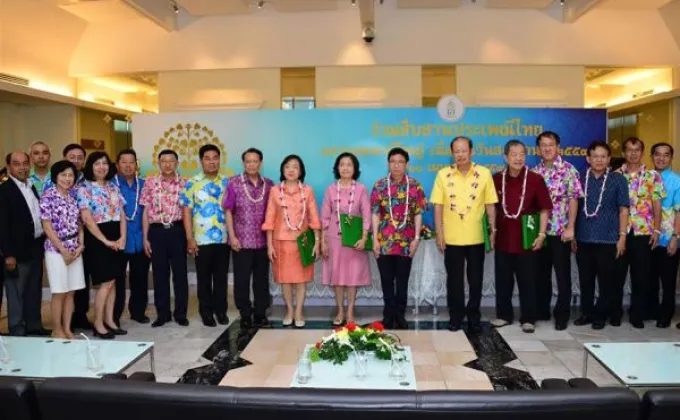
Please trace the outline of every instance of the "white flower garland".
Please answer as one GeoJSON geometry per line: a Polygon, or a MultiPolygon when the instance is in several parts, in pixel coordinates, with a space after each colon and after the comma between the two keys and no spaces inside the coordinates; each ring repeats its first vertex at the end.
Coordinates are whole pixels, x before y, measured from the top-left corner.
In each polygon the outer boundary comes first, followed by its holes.
{"type": "Polygon", "coordinates": [[[588,168],[586,175],[584,198],[584,206],[583,211],[586,218],[592,218],[597,217],[602,203],[603,197],[604,192],[606,188],[606,184],[607,180],[610,170],[609,168],[606,169],[601,190],[599,194],[598,202],[596,207],[594,213],[588,213],[588,204],[587,206],[588,198],[588,187],[591,170],[592,169],[588,168]]]}
{"type": "Polygon", "coordinates": [[[178,203],[179,199],[180,190],[179,181],[179,175],[177,172],[175,175],[175,181],[177,185],[173,202],[173,206],[169,216],[169,220],[167,221],[164,220],[164,214],[162,206],[162,192],[161,188],[162,182],[162,175],[158,175],[157,180],[157,184],[154,190],[154,194],[158,208],[159,215],[160,221],[163,225],[168,226],[172,224],[178,209],[179,209],[178,203]]]}
{"type": "MultiPolygon", "coordinates": [[[[340,221],[340,183],[339,179],[336,183],[336,210],[338,219],[338,223],[339,235],[342,231],[342,227],[340,221]]],[[[351,217],[353,203],[354,201],[356,185],[356,181],[352,180],[351,188],[350,192],[349,201],[348,217],[351,217]]]]}
{"type": "Polygon", "coordinates": [[[525,164],[524,177],[521,196],[519,206],[516,214],[513,215],[509,214],[506,205],[506,179],[507,167],[503,170],[502,175],[502,209],[506,217],[512,219],[517,219],[520,215],[522,211],[524,204],[526,193],[526,189],[528,174],[528,168],[525,164]]]}
{"type": "Polygon", "coordinates": [[[253,199],[250,195],[242,172],[240,176],[242,184],[242,187],[247,198],[250,202],[254,203],[258,203],[262,201],[264,199],[266,187],[266,183],[263,178],[263,188],[260,197],[256,199],[253,199]]]}
{"type": "Polygon", "coordinates": [[[302,200],[303,207],[302,211],[302,215],[299,222],[296,226],[291,226],[288,210],[284,200],[284,191],[285,185],[283,181],[281,183],[279,194],[280,203],[283,210],[284,219],[288,228],[294,231],[299,231],[304,223],[305,218],[306,214],[306,198],[304,193],[303,184],[298,179],[298,186],[302,200]]]}
{"type": "Polygon", "coordinates": [[[406,224],[408,220],[409,208],[409,194],[410,180],[408,175],[404,174],[406,181],[406,199],[405,204],[404,219],[400,225],[394,218],[392,204],[391,186],[391,182],[390,175],[387,176],[387,185],[388,197],[389,201],[388,206],[390,218],[397,229],[397,230],[401,230],[406,224]]]}
{"type": "MultiPolygon", "coordinates": [[[[139,206],[138,205],[140,193],[140,185],[139,180],[137,175],[135,175],[136,190],[135,197],[135,205],[134,210],[132,214],[132,216],[128,217],[126,213],[126,217],[127,221],[134,221],[135,218],[138,211],[139,206]]],[[[114,177],[115,182],[118,188],[122,195],[122,189],[121,191],[119,180],[117,175],[116,177],[114,177]]]]}

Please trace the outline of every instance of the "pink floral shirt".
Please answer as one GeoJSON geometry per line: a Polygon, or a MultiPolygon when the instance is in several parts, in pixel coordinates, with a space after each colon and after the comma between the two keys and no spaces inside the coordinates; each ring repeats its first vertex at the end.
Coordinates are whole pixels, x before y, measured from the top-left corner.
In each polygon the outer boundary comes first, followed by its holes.
{"type": "Polygon", "coordinates": [[[542,162],[532,169],[534,172],[543,177],[547,187],[553,204],[553,208],[550,214],[547,227],[547,235],[561,236],[568,224],[569,203],[571,199],[580,199],[583,195],[583,191],[579,178],[579,174],[575,167],[558,155],[551,168],[547,168],[542,162]]]}
{"type": "Polygon", "coordinates": [[[654,232],[654,223],[653,200],[660,200],[666,196],[666,192],[661,177],[658,172],[646,169],[645,165],[641,165],[640,169],[633,173],[627,172],[627,167],[625,164],[616,171],[622,173],[628,182],[630,203],[630,214],[629,218],[628,231],[632,231],[634,235],[652,235],[654,232]]]}
{"type": "Polygon", "coordinates": [[[144,206],[148,213],[148,217],[149,223],[171,223],[180,221],[183,217],[183,209],[180,196],[185,187],[186,180],[180,177],[176,178],[166,179],[161,176],[154,176],[146,180],[139,199],[139,205],[144,206]]]}
{"type": "Polygon", "coordinates": [[[390,215],[390,201],[387,186],[387,178],[383,178],[376,182],[371,195],[371,203],[372,213],[378,215],[380,219],[377,238],[381,248],[381,255],[395,255],[408,256],[410,244],[416,236],[414,218],[426,210],[427,203],[422,186],[417,180],[409,176],[408,188],[407,189],[406,175],[398,184],[392,180],[390,188],[392,215],[390,215]],[[405,207],[407,194],[409,198],[409,207],[407,212],[405,207]]]}

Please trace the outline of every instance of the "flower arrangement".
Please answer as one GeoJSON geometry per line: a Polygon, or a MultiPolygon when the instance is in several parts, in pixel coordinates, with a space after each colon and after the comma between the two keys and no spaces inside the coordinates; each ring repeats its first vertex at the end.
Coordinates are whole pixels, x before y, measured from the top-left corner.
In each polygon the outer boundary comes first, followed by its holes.
{"type": "Polygon", "coordinates": [[[373,322],[367,326],[362,327],[354,323],[349,323],[343,327],[339,327],[331,334],[325,337],[314,346],[310,351],[310,359],[313,361],[325,360],[330,361],[334,364],[342,364],[348,360],[350,354],[356,351],[361,351],[374,352],[377,359],[384,360],[390,360],[394,350],[401,347],[398,337],[390,333],[384,332],[384,326],[379,322],[373,322]]]}
{"type": "Polygon", "coordinates": [[[435,232],[427,225],[423,225],[421,229],[420,236],[421,240],[429,240],[435,238],[436,236],[435,232]]]}

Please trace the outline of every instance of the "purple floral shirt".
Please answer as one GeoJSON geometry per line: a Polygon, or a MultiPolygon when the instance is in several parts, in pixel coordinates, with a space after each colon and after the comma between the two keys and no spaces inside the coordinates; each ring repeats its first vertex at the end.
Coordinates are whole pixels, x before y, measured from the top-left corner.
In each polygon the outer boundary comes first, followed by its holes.
{"type": "Polygon", "coordinates": [[[227,190],[223,203],[223,207],[232,213],[234,229],[233,233],[239,241],[242,248],[247,249],[258,249],[266,247],[266,233],[262,231],[268,201],[273,182],[269,179],[261,177],[256,185],[249,181],[248,175],[240,174],[229,179],[227,190]]]}
{"type": "MultiPolygon", "coordinates": [[[[41,220],[50,222],[53,229],[65,248],[70,252],[75,252],[79,245],[80,213],[77,203],[76,190],[74,189],[69,190],[68,198],[64,198],[59,192],[56,187],[51,187],[44,191],[40,204],[40,214],[41,220]]],[[[60,252],[48,238],[45,242],[45,251],[60,252]]]]}
{"type": "Polygon", "coordinates": [[[553,163],[552,168],[547,168],[541,161],[532,171],[543,177],[551,198],[553,204],[553,208],[550,214],[547,227],[547,235],[561,236],[568,224],[569,203],[571,199],[579,199],[583,196],[583,192],[579,177],[578,171],[568,162],[557,156],[557,158],[553,163]]]}

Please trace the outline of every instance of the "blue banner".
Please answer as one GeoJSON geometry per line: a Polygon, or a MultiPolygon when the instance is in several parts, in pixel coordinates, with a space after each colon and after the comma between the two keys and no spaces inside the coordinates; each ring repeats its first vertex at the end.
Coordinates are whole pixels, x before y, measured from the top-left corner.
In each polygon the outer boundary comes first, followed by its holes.
{"type": "Polygon", "coordinates": [[[161,149],[170,148],[180,154],[180,174],[190,176],[201,171],[198,150],[202,144],[215,143],[222,149],[222,172],[230,176],[242,171],[241,152],[250,147],[256,147],[264,152],[263,174],[278,183],[280,162],[287,154],[297,154],[304,160],[307,174],[306,182],[312,186],[320,203],[325,188],[333,181],[332,167],[338,154],[345,151],[353,152],[359,158],[362,174],[360,180],[370,189],[375,181],[387,174],[387,151],[396,146],[405,148],[410,153],[409,174],[419,180],[428,194],[438,169],[451,163],[449,144],[453,137],[464,135],[474,141],[473,160],[496,172],[504,168],[503,147],[509,139],[519,139],[528,146],[528,164],[534,166],[539,158],[534,138],[544,130],[556,131],[561,137],[562,156],[581,170],[585,165],[586,145],[595,140],[607,141],[607,112],[601,109],[467,108],[462,118],[454,122],[443,121],[436,108],[399,108],[394,109],[328,109],[285,111],[214,111],[135,115],[132,122],[134,147],[138,153],[142,173],[148,176],[157,173],[156,156],[161,149]]]}

